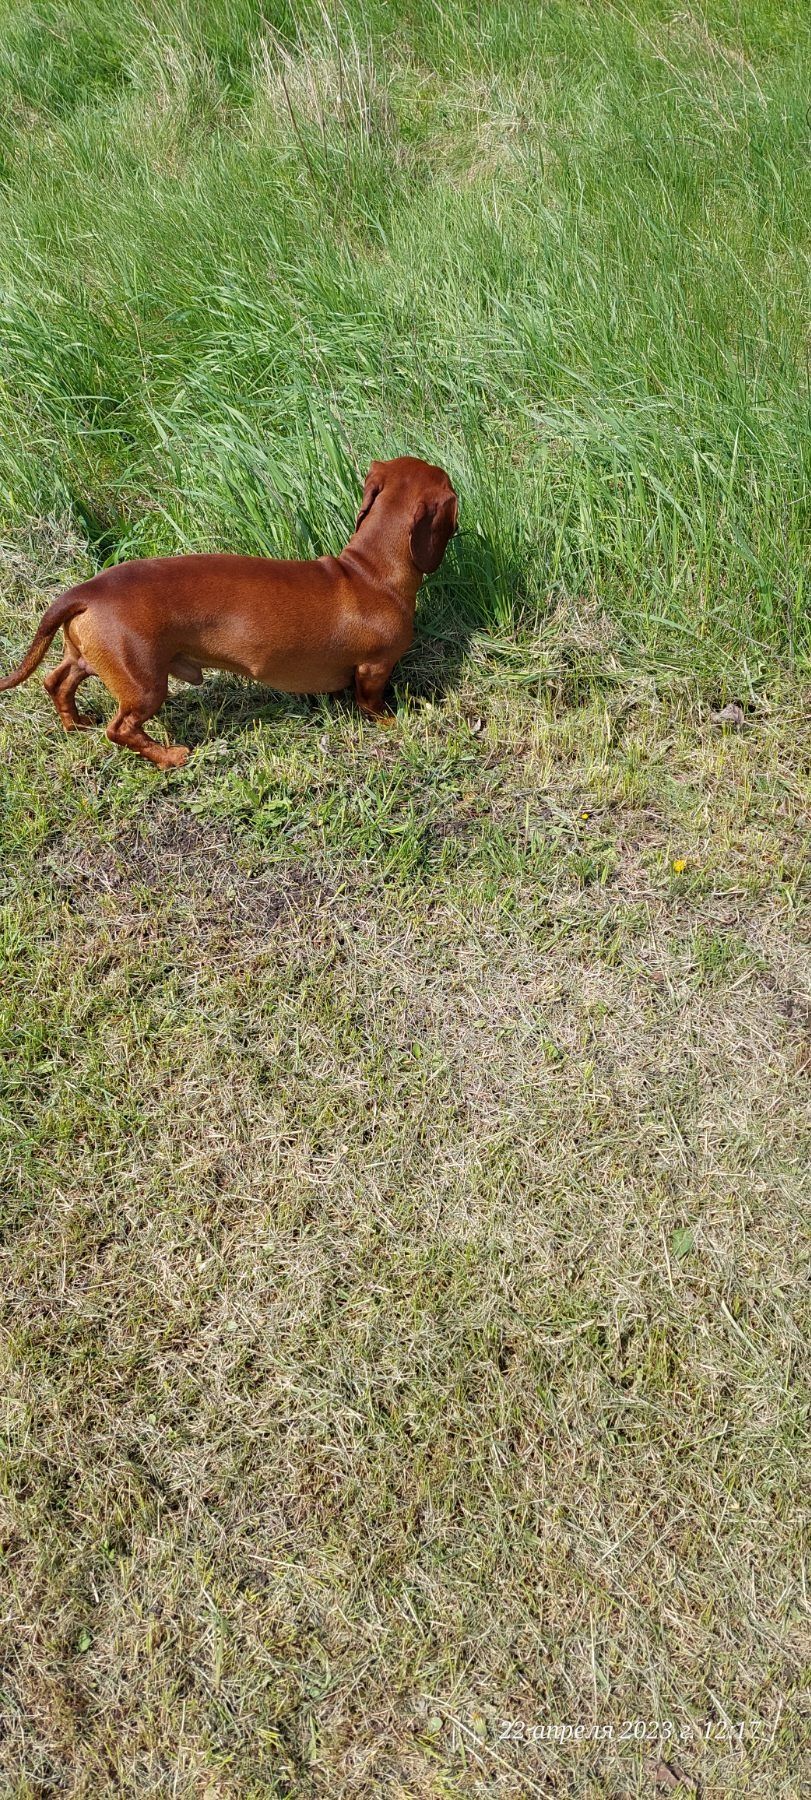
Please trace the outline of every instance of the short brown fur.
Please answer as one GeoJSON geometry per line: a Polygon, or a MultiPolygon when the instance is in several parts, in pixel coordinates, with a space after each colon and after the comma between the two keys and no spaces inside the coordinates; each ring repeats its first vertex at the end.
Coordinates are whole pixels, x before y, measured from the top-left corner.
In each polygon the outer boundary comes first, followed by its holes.
{"type": "Polygon", "coordinates": [[[92,723],[76,710],[75,691],[89,675],[99,675],[119,703],[107,737],[162,767],[181,767],[190,753],[186,746],[162,746],[142,729],[165,701],[170,674],[198,686],[205,668],[225,669],[294,693],[336,693],[353,684],[358,705],[369,717],[383,716],[385,688],[395,664],[412,643],[416,595],[424,575],[437,569],[457,523],[458,501],[445,472],[412,457],[371,464],[354,533],[342,554],[304,562],[216,554],[149,559],[116,565],[60,596],[45,613],[23,664],[0,684],[0,691],[20,684],[37,668],[58,628],[64,630],[65,656],[44,682],[66,729],[85,729],[92,723]]]}

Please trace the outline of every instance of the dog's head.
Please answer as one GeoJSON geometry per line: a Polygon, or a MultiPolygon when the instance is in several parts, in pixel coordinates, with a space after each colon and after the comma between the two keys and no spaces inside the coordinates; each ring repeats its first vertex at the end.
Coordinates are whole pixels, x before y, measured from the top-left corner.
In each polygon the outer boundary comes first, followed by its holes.
{"type": "Polygon", "coordinates": [[[442,561],[449,539],[457,529],[458,499],[446,473],[441,468],[411,457],[400,457],[388,461],[372,463],[365,482],[362,505],[356,522],[356,531],[369,515],[380,497],[385,496],[387,513],[397,511],[407,523],[409,555],[419,574],[433,573],[442,561]]]}

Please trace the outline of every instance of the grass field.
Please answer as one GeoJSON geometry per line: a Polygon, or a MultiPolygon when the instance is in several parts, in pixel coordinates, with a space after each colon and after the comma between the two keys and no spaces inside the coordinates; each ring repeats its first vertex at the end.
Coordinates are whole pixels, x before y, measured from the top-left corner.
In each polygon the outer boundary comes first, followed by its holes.
{"type": "Polygon", "coordinates": [[[0,9],[0,666],[15,664],[47,597],[106,560],[187,547],[311,554],[343,544],[369,458],[409,449],[446,465],[460,493],[463,529],[420,604],[418,644],[396,675],[397,724],[381,733],[343,702],[286,700],[221,677],[169,701],[165,725],[196,752],[183,772],[163,776],[94,735],[66,738],[37,681],[0,699],[0,1147],[2,1322],[0,1783],[17,1800],[121,1794],[248,1800],[261,1796],[759,1795],[791,1800],[807,1791],[811,1055],[811,737],[809,313],[811,13],[797,4],[467,4],[4,0],[0,9]]]}

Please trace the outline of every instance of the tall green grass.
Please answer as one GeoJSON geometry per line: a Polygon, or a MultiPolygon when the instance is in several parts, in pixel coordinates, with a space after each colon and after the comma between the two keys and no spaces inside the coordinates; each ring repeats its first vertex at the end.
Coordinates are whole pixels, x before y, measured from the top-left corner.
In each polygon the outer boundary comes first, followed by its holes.
{"type": "Polygon", "coordinates": [[[70,516],[99,560],[214,545],[266,554],[331,550],[344,541],[366,461],[408,450],[445,463],[462,494],[464,531],[440,577],[442,600],[467,620],[507,628],[581,597],[607,611],[628,654],[705,671],[808,657],[810,443],[808,348],[811,152],[808,100],[811,16],[805,4],[724,1],[676,13],[671,4],[445,0],[139,0],[4,0],[0,53],[0,508],[8,537],[40,515],[70,516]]]}

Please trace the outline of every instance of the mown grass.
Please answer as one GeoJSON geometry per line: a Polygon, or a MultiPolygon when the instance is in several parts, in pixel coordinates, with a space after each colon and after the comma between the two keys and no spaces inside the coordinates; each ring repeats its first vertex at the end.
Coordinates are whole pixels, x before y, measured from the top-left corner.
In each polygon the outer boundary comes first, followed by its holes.
{"type": "Polygon", "coordinates": [[[37,682],[2,698],[0,721],[0,1172],[2,1244],[2,1782],[20,1800],[113,1793],[204,1796],[760,1794],[796,1800],[808,1762],[808,1205],[811,1168],[806,334],[809,18],[797,7],[355,5],[152,4],[6,4],[0,36],[2,646],[12,663],[44,598],[106,558],[183,546],[310,551],[341,543],[368,457],[409,448],[445,462],[462,493],[464,531],[421,603],[419,644],[397,673],[398,722],[379,733],[342,701],[295,702],[221,678],[169,701],[168,730],[196,749],[187,770],[163,777],[95,735],[66,739],[37,682]],[[581,1741],[508,1741],[502,1723],[584,1728],[581,1741]],[[715,713],[733,694],[744,704],[740,731],[715,713]]]}
{"type": "Polygon", "coordinates": [[[803,1534],[808,1468],[809,922],[809,740],[806,710],[789,693],[735,734],[642,688],[572,709],[541,700],[476,659],[444,698],[407,704],[385,735],[333,704],[264,703],[229,681],[207,689],[196,759],[167,779],[92,739],[65,740],[34,689],[4,721],[3,1172],[6,1345],[4,1770],[15,1794],[650,1794],[660,1760],[687,1792],[797,1795],[808,1746],[802,1684],[808,1620],[803,1534]],[[643,1742],[506,1743],[502,1720],[525,1726],[658,1727],[643,1742]]]}

